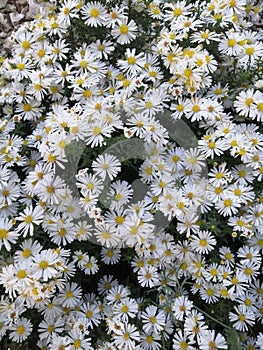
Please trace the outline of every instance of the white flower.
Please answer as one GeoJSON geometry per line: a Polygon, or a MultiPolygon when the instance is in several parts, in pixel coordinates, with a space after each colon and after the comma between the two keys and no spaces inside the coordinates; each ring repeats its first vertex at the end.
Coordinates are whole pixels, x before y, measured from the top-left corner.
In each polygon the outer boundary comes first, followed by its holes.
{"type": "Polygon", "coordinates": [[[104,181],[107,175],[112,181],[114,177],[116,177],[118,173],[121,169],[121,165],[120,161],[114,156],[106,153],[105,154],[98,156],[98,158],[92,163],[92,167],[96,175],[99,175],[102,179],[104,181]]]}
{"type": "Polygon", "coordinates": [[[42,207],[38,206],[37,205],[34,209],[33,206],[31,206],[24,209],[24,213],[20,214],[15,220],[22,221],[18,226],[16,229],[16,233],[17,232],[23,233],[23,238],[24,236],[25,238],[29,231],[30,236],[33,236],[34,226],[33,224],[38,225],[42,222],[44,210],[42,207]]]}
{"type": "Polygon", "coordinates": [[[11,340],[12,340],[17,343],[19,343],[27,339],[30,334],[32,331],[33,327],[31,321],[24,317],[19,319],[18,318],[17,322],[10,327],[11,332],[9,336],[11,340]]]}
{"type": "Polygon", "coordinates": [[[162,310],[158,310],[157,306],[151,305],[144,310],[141,315],[143,326],[143,330],[146,332],[151,332],[157,333],[163,330],[164,330],[166,322],[166,316],[164,311],[162,310]]]}
{"type": "Polygon", "coordinates": [[[228,349],[228,346],[224,337],[219,333],[216,334],[214,330],[206,330],[202,336],[199,344],[200,348],[200,350],[221,349],[228,349]]]}
{"type": "Polygon", "coordinates": [[[191,238],[190,247],[195,251],[198,253],[205,254],[207,254],[213,250],[216,243],[217,242],[211,232],[207,231],[200,231],[196,234],[198,235],[192,235],[191,238]]]}
{"type": "Polygon", "coordinates": [[[128,44],[136,38],[137,28],[137,26],[134,20],[132,20],[128,22],[128,18],[126,17],[122,17],[121,19],[116,25],[112,31],[112,35],[116,40],[116,41],[122,45],[127,44],[128,44]]]}
{"type": "Polygon", "coordinates": [[[81,11],[82,15],[86,25],[88,26],[95,27],[104,25],[107,21],[109,16],[107,13],[106,9],[103,5],[96,1],[95,2],[91,2],[82,6],[81,11]]]}
{"type": "Polygon", "coordinates": [[[6,218],[1,219],[0,217],[0,249],[1,251],[3,245],[7,251],[10,251],[11,249],[11,244],[17,243],[16,242],[19,236],[18,233],[10,229],[13,227],[12,221],[6,218]]]}
{"type": "Polygon", "coordinates": [[[229,314],[229,318],[230,322],[234,322],[233,323],[234,328],[240,331],[246,331],[248,330],[248,326],[253,326],[255,323],[255,314],[244,305],[234,306],[235,312],[230,312],[229,314]]]}
{"type": "Polygon", "coordinates": [[[38,279],[42,279],[43,281],[47,281],[51,278],[56,277],[54,276],[58,275],[58,271],[56,267],[56,262],[57,264],[60,260],[57,253],[50,249],[46,249],[41,251],[37,254],[34,255],[32,260],[33,260],[31,273],[34,278],[38,279]]]}

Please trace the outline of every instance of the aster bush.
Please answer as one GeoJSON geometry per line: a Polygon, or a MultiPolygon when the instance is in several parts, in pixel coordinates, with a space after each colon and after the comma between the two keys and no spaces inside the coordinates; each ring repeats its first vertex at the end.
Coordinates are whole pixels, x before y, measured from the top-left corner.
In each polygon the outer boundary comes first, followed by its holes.
{"type": "Polygon", "coordinates": [[[0,59],[0,292],[0,335],[1,349],[99,350],[262,349],[263,343],[263,258],[263,145],[262,8],[257,0],[165,1],[118,0],[104,1],[52,0],[43,2],[34,20],[24,23],[13,34],[11,51],[0,59]]]}

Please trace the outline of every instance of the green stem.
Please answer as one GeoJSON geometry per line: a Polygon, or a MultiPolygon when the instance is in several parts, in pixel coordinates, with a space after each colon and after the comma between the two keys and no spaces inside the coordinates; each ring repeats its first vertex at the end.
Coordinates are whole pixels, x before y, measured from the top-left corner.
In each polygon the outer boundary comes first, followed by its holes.
{"type": "Polygon", "coordinates": [[[208,317],[212,320],[219,324],[228,329],[233,330],[233,328],[226,325],[220,321],[216,319],[212,316],[199,308],[198,307],[194,305],[194,308],[202,313],[208,317]]]}

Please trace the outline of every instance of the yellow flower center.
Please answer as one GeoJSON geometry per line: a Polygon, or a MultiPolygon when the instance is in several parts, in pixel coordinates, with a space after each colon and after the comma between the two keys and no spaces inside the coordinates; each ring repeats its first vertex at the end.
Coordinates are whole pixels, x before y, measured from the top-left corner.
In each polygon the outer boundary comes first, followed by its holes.
{"type": "Polygon", "coordinates": [[[234,39],[229,39],[227,44],[228,44],[229,47],[234,47],[236,44],[236,40],[234,39]]]}
{"type": "Polygon", "coordinates": [[[48,261],[47,260],[43,260],[39,262],[39,268],[42,269],[46,269],[49,265],[48,261]]]}
{"type": "Polygon", "coordinates": [[[126,35],[128,33],[128,29],[129,30],[127,25],[125,24],[124,24],[120,26],[120,32],[122,35],[126,35]]]}
{"type": "Polygon", "coordinates": [[[16,330],[17,330],[18,335],[22,335],[25,331],[25,326],[21,325],[19,325],[16,330]]]}
{"type": "Polygon", "coordinates": [[[8,231],[5,229],[0,229],[0,239],[6,239],[7,237],[8,231]]]}
{"type": "Polygon", "coordinates": [[[90,16],[94,18],[97,18],[99,15],[99,10],[96,8],[92,8],[90,12],[90,16]]]}
{"type": "Polygon", "coordinates": [[[24,279],[26,276],[26,271],[24,270],[20,270],[19,272],[18,270],[17,277],[20,279],[24,279]]]}

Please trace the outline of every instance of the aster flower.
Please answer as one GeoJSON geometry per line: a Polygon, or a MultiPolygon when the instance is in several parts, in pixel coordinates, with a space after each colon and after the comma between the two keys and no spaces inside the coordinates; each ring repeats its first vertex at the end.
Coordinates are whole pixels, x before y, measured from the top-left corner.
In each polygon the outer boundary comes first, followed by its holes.
{"type": "Polygon", "coordinates": [[[112,37],[116,39],[117,43],[122,44],[120,45],[128,44],[136,38],[137,30],[137,26],[134,20],[133,19],[128,22],[128,18],[126,17],[122,17],[118,23],[116,25],[112,31],[112,37]]]}
{"type": "Polygon", "coordinates": [[[214,247],[212,246],[216,245],[216,240],[211,233],[212,232],[206,231],[200,231],[196,234],[198,235],[192,235],[190,245],[193,250],[199,253],[201,253],[206,254],[214,249],[214,247]]]}
{"type": "Polygon", "coordinates": [[[22,341],[26,340],[32,331],[33,327],[31,322],[27,318],[23,317],[19,319],[18,319],[16,323],[12,325],[10,329],[11,331],[9,336],[11,340],[15,341],[17,343],[24,342],[22,341]]]}
{"type": "Polygon", "coordinates": [[[3,246],[4,246],[7,251],[10,251],[11,249],[11,244],[17,243],[16,242],[19,236],[15,230],[11,230],[11,229],[13,226],[12,221],[6,218],[2,218],[4,219],[0,219],[0,250],[1,250],[3,246]]]}
{"type": "Polygon", "coordinates": [[[82,15],[86,25],[93,27],[101,26],[105,24],[107,22],[108,18],[107,12],[105,7],[99,3],[100,2],[95,1],[82,6],[81,11],[82,15]]]}
{"type": "Polygon", "coordinates": [[[248,330],[248,326],[253,326],[255,322],[255,315],[252,311],[247,309],[244,305],[240,305],[236,307],[235,308],[235,312],[230,312],[229,317],[230,321],[233,322],[233,325],[235,329],[242,331],[246,331],[248,330]]]}
{"type": "Polygon", "coordinates": [[[23,235],[25,238],[29,231],[30,236],[34,235],[33,234],[34,226],[33,224],[39,225],[43,219],[43,215],[44,209],[38,206],[37,205],[34,209],[32,206],[28,208],[25,208],[24,213],[20,214],[15,220],[22,221],[18,226],[16,229],[17,232],[23,233],[23,235]]]}
{"type": "Polygon", "coordinates": [[[95,173],[95,174],[99,175],[102,179],[103,180],[105,180],[106,176],[109,176],[110,180],[114,180],[113,179],[121,169],[121,165],[119,161],[115,156],[105,153],[104,155],[100,155],[95,161],[93,161],[92,167],[95,173]]]}

